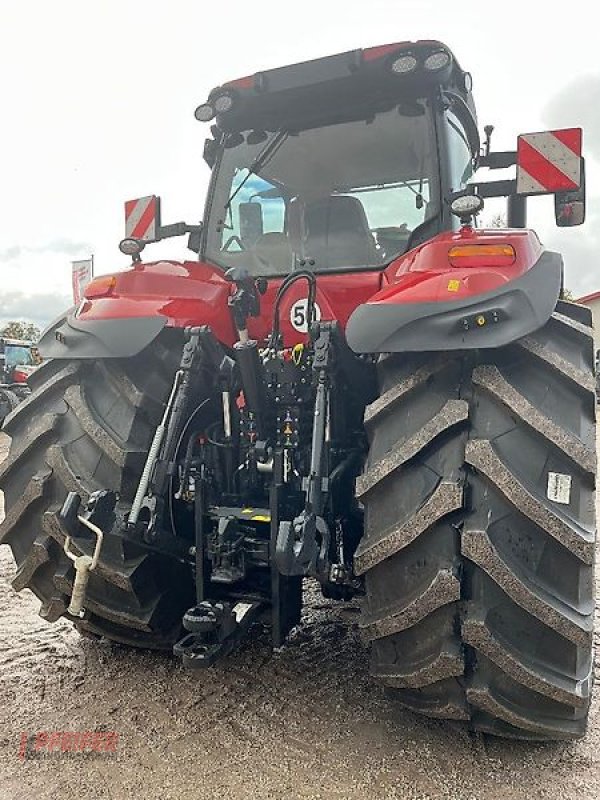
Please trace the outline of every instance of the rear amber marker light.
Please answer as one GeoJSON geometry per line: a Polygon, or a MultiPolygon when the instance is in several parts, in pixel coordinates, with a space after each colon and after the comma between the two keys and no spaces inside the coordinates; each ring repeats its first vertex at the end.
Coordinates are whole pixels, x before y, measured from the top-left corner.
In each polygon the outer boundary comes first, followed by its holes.
{"type": "Polygon", "coordinates": [[[514,264],[516,258],[516,254],[512,245],[492,245],[471,244],[454,246],[448,250],[448,257],[452,266],[460,267],[469,266],[501,266],[514,264]]]}
{"type": "Polygon", "coordinates": [[[110,294],[116,285],[116,278],[113,276],[106,276],[93,279],[85,288],[84,292],[84,296],[88,298],[102,297],[110,294]]]}

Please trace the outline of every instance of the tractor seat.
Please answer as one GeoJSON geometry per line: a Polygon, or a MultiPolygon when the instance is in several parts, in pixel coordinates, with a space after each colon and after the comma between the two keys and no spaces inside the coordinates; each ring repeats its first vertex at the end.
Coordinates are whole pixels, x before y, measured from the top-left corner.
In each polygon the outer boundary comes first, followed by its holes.
{"type": "Polygon", "coordinates": [[[251,251],[254,262],[251,274],[264,276],[286,274],[292,271],[294,262],[293,253],[289,240],[284,233],[268,232],[260,235],[251,251]]]}
{"type": "Polygon", "coordinates": [[[304,255],[315,260],[317,270],[333,270],[339,268],[378,265],[381,260],[376,249],[374,239],[369,228],[365,212],[360,200],[354,197],[339,195],[329,197],[307,204],[304,210],[304,234],[303,247],[304,255]]]}

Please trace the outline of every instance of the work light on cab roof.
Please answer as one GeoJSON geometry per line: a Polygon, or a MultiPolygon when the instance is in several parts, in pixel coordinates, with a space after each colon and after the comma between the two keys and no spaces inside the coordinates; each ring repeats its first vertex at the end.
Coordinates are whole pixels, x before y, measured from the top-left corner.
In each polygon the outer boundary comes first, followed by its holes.
{"type": "Polygon", "coordinates": [[[415,56],[411,54],[406,54],[394,59],[391,63],[391,69],[394,73],[406,75],[416,69],[418,62],[415,56]]]}

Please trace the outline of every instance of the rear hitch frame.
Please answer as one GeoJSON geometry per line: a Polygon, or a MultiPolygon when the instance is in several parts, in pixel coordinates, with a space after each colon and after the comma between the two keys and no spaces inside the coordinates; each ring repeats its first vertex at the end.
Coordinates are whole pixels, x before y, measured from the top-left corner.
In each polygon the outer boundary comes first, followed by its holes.
{"type": "Polygon", "coordinates": [[[191,669],[204,669],[210,667],[219,659],[233,652],[241,643],[256,620],[264,605],[262,601],[251,599],[246,602],[241,601],[234,603],[215,601],[203,601],[187,611],[181,623],[188,633],[173,646],[173,654],[182,660],[184,666],[191,669]]]}

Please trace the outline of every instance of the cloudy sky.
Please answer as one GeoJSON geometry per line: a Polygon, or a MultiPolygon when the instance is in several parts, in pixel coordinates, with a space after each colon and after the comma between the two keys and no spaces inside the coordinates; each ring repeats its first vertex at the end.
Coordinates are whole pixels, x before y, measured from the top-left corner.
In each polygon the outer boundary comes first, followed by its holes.
{"type": "MultiPolygon", "coordinates": [[[[600,76],[596,3],[563,4],[553,0],[466,4],[440,0],[304,0],[300,2],[229,0],[226,4],[181,0],[159,3],[149,0],[51,0],[0,0],[1,147],[0,216],[0,319],[27,318],[44,324],[70,302],[70,260],[94,255],[97,274],[127,267],[128,261],[116,247],[123,234],[123,200],[152,193],[161,195],[164,222],[200,219],[209,170],[201,158],[205,129],[193,119],[193,110],[216,84],[263,69],[361,47],[418,38],[441,39],[453,49],[464,69],[472,71],[480,125],[495,124],[494,149],[513,149],[519,132],[582,125],[588,166],[588,220],[580,228],[556,230],[550,197],[530,201],[530,222],[548,247],[564,252],[567,284],[577,295],[600,289],[600,76]]],[[[152,246],[151,256],[186,257],[183,238],[152,246]]]]}

